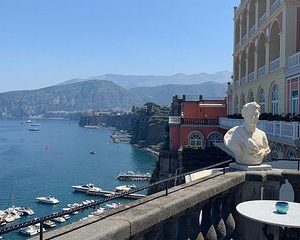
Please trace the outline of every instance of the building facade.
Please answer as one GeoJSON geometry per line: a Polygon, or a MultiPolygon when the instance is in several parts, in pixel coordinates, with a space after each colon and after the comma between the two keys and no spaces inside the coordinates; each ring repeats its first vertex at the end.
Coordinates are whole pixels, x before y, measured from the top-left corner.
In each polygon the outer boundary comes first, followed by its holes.
{"type": "Polygon", "coordinates": [[[203,100],[201,96],[194,97],[192,99],[184,95],[182,97],[174,96],[171,107],[171,113],[169,119],[169,126],[170,148],[171,151],[177,151],[180,147],[203,148],[203,149],[208,146],[213,146],[213,142],[222,142],[224,134],[226,133],[226,129],[219,128],[218,123],[218,117],[227,117],[227,109],[226,100],[203,100]]]}
{"type": "MultiPolygon", "coordinates": [[[[275,115],[290,114],[298,115],[300,111],[299,97],[300,93],[300,0],[242,0],[239,7],[235,8],[234,13],[234,40],[233,63],[233,76],[232,83],[228,89],[228,114],[239,114],[243,105],[248,102],[255,101],[260,104],[262,113],[271,113],[275,115]]],[[[259,121],[259,127],[266,131],[268,136],[274,157],[285,158],[299,157],[299,122],[292,123],[279,121],[259,121]]],[[[226,128],[234,126],[238,120],[221,119],[220,126],[226,128]]]]}
{"type": "Polygon", "coordinates": [[[230,114],[236,113],[240,113],[242,106],[246,103],[252,101],[258,102],[261,106],[263,112],[276,114],[289,113],[299,114],[299,89],[300,91],[299,76],[300,52],[300,0],[242,0],[239,7],[235,8],[234,17],[234,41],[233,64],[233,82],[229,90],[229,94],[230,114]]]}

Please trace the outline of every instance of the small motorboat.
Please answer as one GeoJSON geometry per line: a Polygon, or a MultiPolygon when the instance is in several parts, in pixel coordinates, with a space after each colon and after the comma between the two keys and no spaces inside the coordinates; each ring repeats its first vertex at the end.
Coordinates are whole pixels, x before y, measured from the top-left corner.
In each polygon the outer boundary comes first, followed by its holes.
{"type": "Polygon", "coordinates": [[[29,121],[28,119],[25,123],[29,124],[33,122],[29,119],[29,121]]]}
{"type": "Polygon", "coordinates": [[[134,185],[121,185],[123,186],[118,186],[115,188],[115,192],[119,193],[123,192],[127,192],[131,190],[135,190],[137,187],[134,185]]]}
{"type": "Polygon", "coordinates": [[[37,227],[33,226],[27,226],[29,227],[25,227],[20,229],[20,233],[30,236],[37,235],[38,233],[37,227]]]}
{"type": "Polygon", "coordinates": [[[95,155],[96,153],[96,151],[92,150],[91,149],[90,154],[91,154],[95,155]]]}
{"type": "Polygon", "coordinates": [[[34,212],[31,208],[25,207],[21,207],[18,211],[24,215],[26,216],[30,216],[34,214],[34,212]]]}
{"type": "Polygon", "coordinates": [[[52,204],[58,204],[59,202],[59,200],[52,196],[47,196],[49,197],[37,197],[36,200],[41,203],[52,204]]]}
{"type": "Polygon", "coordinates": [[[62,217],[66,220],[70,219],[70,215],[68,214],[67,214],[62,217]]]}
{"type": "Polygon", "coordinates": [[[62,223],[66,221],[65,218],[61,217],[58,217],[53,219],[55,222],[62,223]]]}
{"type": "Polygon", "coordinates": [[[47,228],[52,228],[56,226],[55,222],[48,220],[44,222],[43,225],[47,228]]]}
{"type": "Polygon", "coordinates": [[[35,131],[39,131],[39,128],[29,128],[28,130],[30,131],[34,131],[35,133],[35,131]]]}

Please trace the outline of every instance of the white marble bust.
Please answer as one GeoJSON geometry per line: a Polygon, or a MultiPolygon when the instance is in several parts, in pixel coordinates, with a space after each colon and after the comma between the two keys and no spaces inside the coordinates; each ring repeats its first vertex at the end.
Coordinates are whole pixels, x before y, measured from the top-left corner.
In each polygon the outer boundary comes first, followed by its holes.
{"type": "Polygon", "coordinates": [[[244,165],[260,165],[265,157],[270,153],[270,150],[265,132],[255,127],[259,118],[260,110],[260,106],[255,102],[251,102],[244,105],[241,112],[244,119],[244,124],[240,126],[233,127],[225,134],[224,138],[224,142],[227,147],[233,152],[237,163],[244,165]]]}

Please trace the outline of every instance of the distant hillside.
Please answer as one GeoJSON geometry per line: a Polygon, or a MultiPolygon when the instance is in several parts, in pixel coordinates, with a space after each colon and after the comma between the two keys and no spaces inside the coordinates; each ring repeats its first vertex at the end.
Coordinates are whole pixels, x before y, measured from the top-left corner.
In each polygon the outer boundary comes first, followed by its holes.
{"type": "Polygon", "coordinates": [[[24,117],[41,115],[42,116],[50,112],[63,111],[71,112],[76,111],[83,111],[88,109],[99,110],[108,110],[114,108],[122,109],[127,108],[131,108],[131,106],[140,106],[147,102],[154,102],[158,104],[170,104],[172,100],[172,95],[202,95],[207,99],[223,99],[225,95],[227,85],[213,82],[209,82],[201,84],[189,85],[165,85],[154,87],[140,87],[127,90],[110,81],[102,80],[91,80],[65,85],[59,85],[35,90],[17,91],[2,93],[0,95],[0,117],[24,117]]]}
{"type": "Polygon", "coordinates": [[[224,83],[230,81],[231,76],[231,72],[226,71],[223,71],[212,74],[205,73],[193,74],[189,75],[180,73],[174,75],[168,76],[143,75],[130,75],[112,74],[108,74],[97,76],[92,77],[85,79],[72,79],[64,82],[59,85],[71,84],[84,81],[91,80],[106,80],[111,81],[115,83],[124,88],[128,89],[136,87],[152,87],[161,85],[174,84],[182,85],[201,84],[207,82],[211,82],[224,83]]]}
{"type": "Polygon", "coordinates": [[[224,99],[227,88],[227,84],[223,83],[207,82],[208,83],[189,85],[165,85],[154,87],[142,87],[134,88],[127,90],[133,95],[138,95],[142,98],[143,102],[153,102],[161,104],[169,104],[172,99],[172,96],[177,95],[202,95],[206,99],[224,99]]]}
{"type": "Polygon", "coordinates": [[[67,85],[49,87],[36,90],[24,91],[17,91],[2,93],[0,95],[0,116],[3,115],[15,117],[21,117],[33,115],[41,115],[50,111],[82,111],[87,109],[104,110],[115,108],[126,108],[131,107],[134,102],[138,105],[143,104],[138,97],[133,96],[121,87],[109,81],[87,81],[83,82],[67,85]]]}

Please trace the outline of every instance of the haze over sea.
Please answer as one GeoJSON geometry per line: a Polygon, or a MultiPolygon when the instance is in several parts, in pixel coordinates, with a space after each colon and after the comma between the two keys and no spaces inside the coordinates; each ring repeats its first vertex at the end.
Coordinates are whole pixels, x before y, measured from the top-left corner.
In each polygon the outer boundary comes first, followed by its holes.
{"type": "MultiPolygon", "coordinates": [[[[111,141],[110,137],[111,131],[107,129],[86,129],[78,126],[78,122],[63,120],[38,120],[41,125],[38,132],[34,132],[28,131],[28,124],[21,124],[22,120],[0,120],[0,209],[5,209],[11,205],[29,207],[33,209],[35,213],[32,217],[22,217],[22,221],[27,221],[32,218],[47,215],[59,211],[69,203],[80,202],[87,199],[99,199],[99,197],[90,197],[84,194],[78,193],[74,193],[71,187],[73,185],[80,185],[92,182],[105,190],[112,190],[119,185],[129,184],[128,183],[120,182],[115,178],[119,173],[128,170],[144,172],[154,171],[156,162],[155,158],[148,154],[125,143],[115,144],[111,141]],[[39,196],[47,196],[52,194],[61,201],[58,205],[53,206],[36,203],[35,198],[39,196]],[[97,152],[95,155],[90,154],[91,149],[97,152]]],[[[92,211],[92,209],[72,217],[67,223],[77,220],[86,216],[92,211]]],[[[17,233],[5,236],[5,239],[25,239],[17,233]]],[[[15,221],[13,224],[17,223],[21,221],[15,221]]]]}

